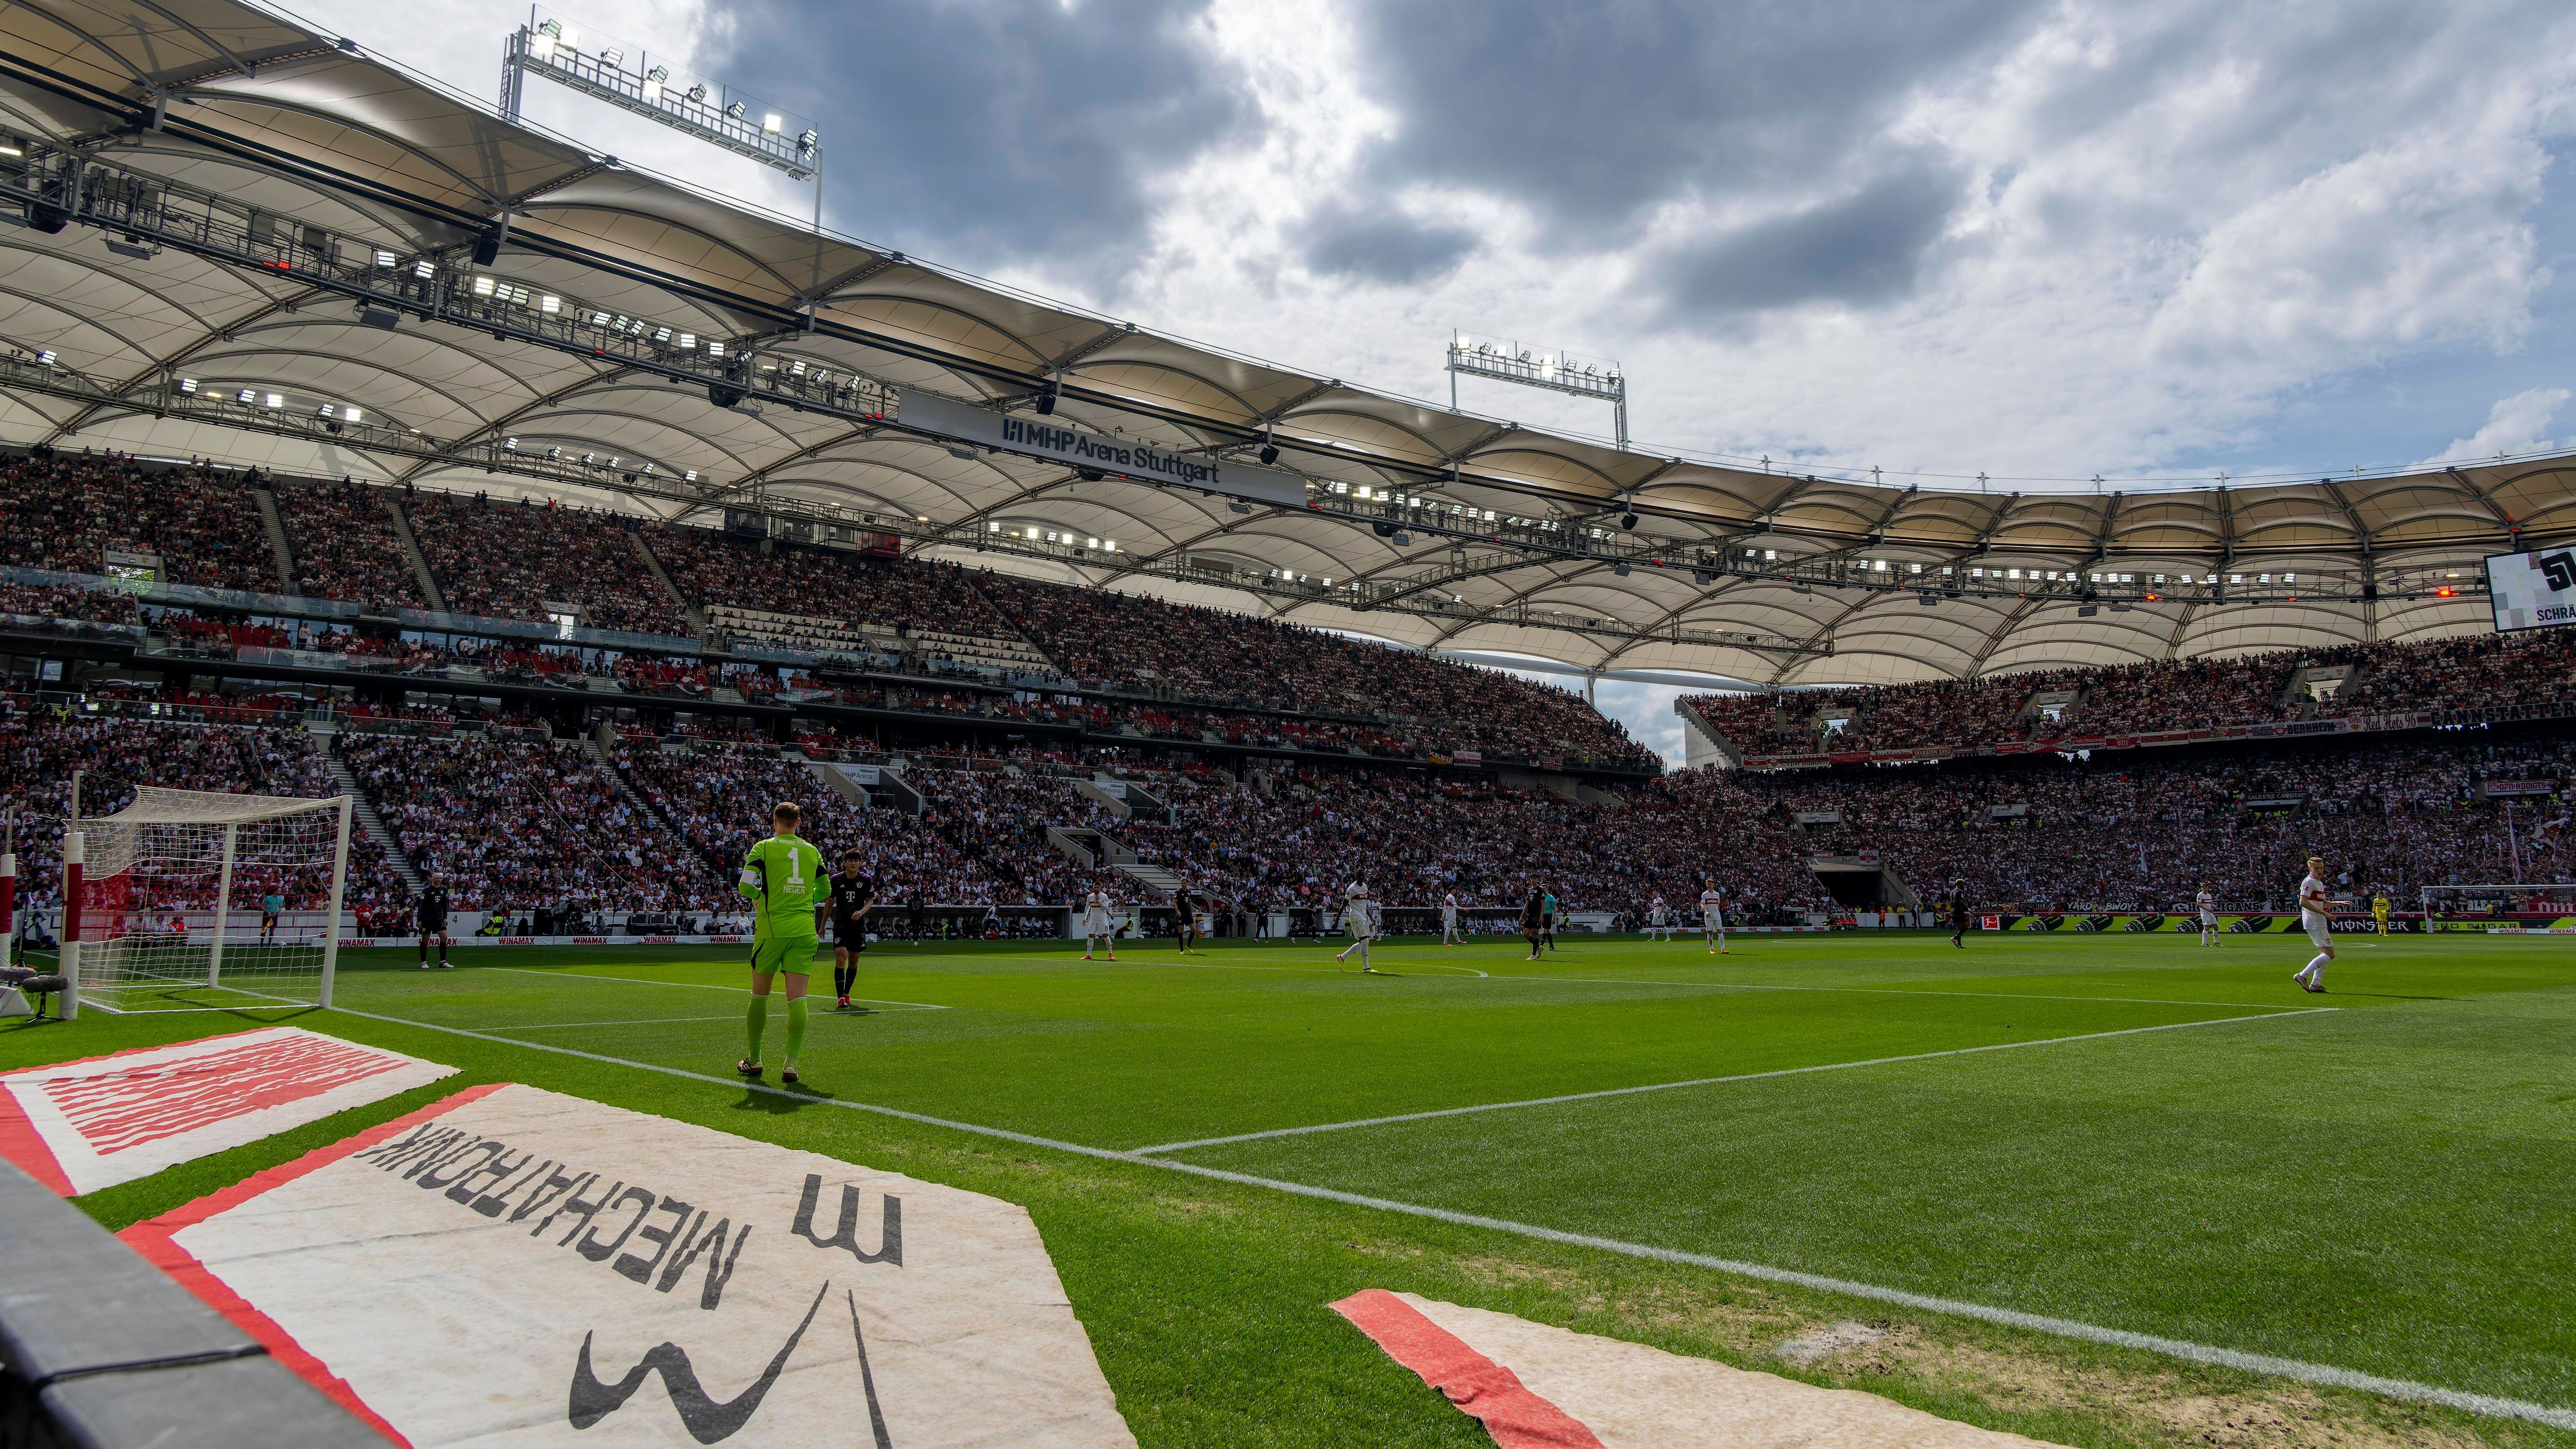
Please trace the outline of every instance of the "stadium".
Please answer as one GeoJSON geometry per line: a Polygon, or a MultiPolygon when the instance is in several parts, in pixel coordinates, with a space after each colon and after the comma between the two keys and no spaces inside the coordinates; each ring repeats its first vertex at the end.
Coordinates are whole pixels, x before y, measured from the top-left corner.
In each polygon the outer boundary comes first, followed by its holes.
{"type": "MultiPolygon", "coordinates": [[[[369,48],[236,0],[41,0],[0,14],[0,742],[15,912],[0,1002],[0,1445],[449,1443],[1302,1444],[2576,1444],[2576,1329],[2566,1225],[2576,635],[2546,626],[2575,573],[2576,454],[2213,484],[1926,486],[1625,445],[1517,424],[1159,333],[695,189],[448,90],[369,48]],[[758,859],[866,884],[831,991],[744,973],[780,940],[758,859]],[[1686,759],[1669,762],[1593,702],[1603,681],[1675,684],[1686,759]],[[780,800],[809,849],[766,858],[780,800]]],[[[680,85],[531,23],[512,64],[648,109],[680,85]]],[[[815,142],[701,106],[698,127],[801,177],[815,142]]],[[[1606,397],[1552,359],[1452,353],[1456,366],[1606,397]]]]}

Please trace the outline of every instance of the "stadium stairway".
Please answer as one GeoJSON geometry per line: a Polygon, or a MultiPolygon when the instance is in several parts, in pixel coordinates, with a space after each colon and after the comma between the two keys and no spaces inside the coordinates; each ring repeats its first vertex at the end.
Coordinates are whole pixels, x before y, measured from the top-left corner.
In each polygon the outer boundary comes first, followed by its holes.
{"type": "Polygon", "coordinates": [[[415,536],[399,495],[388,488],[378,494],[378,499],[389,516],[395,536],[423,594],[433,609],[445,612],[448,606],[441,588],[415,536]]]}
{"type": "Polygon", "coordinates": [[[252,491],[273,556],[281,594],[291,594],[300,592],[296,587],[291,545],[282,523],[274,493],[269,488],[261,487],[252,491]]]}
{"type": "Polygon", "coordinates": [[[1166,896],[1188,890],[1188,884],[1183,878],[1163,867],[1136,861],[1115,862],[1114,869],[1148,890],[1166,896]]]}
{"type": "Polygon", "coordinates": [[[601,767],[619,793],[655,822],[676,841],[686,842],[691,838],[650,801],[633,782],[623,766],[621,744],[611,724],[602,721],[592,733],[582,736],[584,747],[592,760],[601,767]]]}
{"type": "Polygon", "coordinates": [[[364,834],[378,845],[387,860],[415,895],[426,889],[427,880],[409,858],[394,833],[386,826],[352,770],[340,756],[326,747],[323,751],[323,759],[332,777],[353,802],[353,819],[364,834]]]}
{"type": "Polygon", "coordinates": [[[706,611],[689,600],[678,587],[642,533],[631,531],[626,535],[635,552],[661,587],[674,606],[682,613],[694,635],[703,639],[708,625],[706,611]]]}

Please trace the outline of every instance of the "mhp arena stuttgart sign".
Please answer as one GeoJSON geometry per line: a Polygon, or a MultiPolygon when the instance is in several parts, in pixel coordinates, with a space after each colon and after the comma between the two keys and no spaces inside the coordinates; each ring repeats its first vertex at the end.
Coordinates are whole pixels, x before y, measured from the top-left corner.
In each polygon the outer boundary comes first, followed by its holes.
{"type": "Polygon", "coordinates": [[[2576,551],[2565,547],[2485,557],[2494,627],[2499,633],[2576,624],[2576,551]]]}
{"type": "Polygon", "coordinates": [[[479,1086],[125,1232],[124,1239],[236,1322],[324,1392],[410,1446],[931,1446],[1131,1449],[1134,1443],[1026,1210],[994,1198],[515,1084],[479,1086]]]}
{"type": "Polygon", "coordinates": [[[1205,454],[1158,448],[1028,415],[1008,415],[924,393],[907,391],[900,402],[901,425],[1009,452],[1152,483],[1169,483],[1279,506],[1303,508],[1306,496],[1303,477],[1285,470],[1212,458],[1205,454]]]}

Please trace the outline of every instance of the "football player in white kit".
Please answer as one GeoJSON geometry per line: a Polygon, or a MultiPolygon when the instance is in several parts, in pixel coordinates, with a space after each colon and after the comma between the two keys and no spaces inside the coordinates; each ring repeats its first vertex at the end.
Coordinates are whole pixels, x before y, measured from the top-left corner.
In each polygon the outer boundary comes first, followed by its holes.
{"type": "Polygon", "coordinates": [[[1098,941],[1109,960],[1115,960],[1114,945],[1114,925],[1111,912],[1111,903],[1105,890],[1096,888],[1085,894],[1081,926],[1086,946],[1084,960],[1093,959],[1093,942],[1098,941]]]}
{"type": "Polygon", "coordinates": [[[1704,889],[1699,898],[1704,934],[1708,941],[1710,954],[1728,954],[1725,937],[1722,895],[1712,883],[1704,882],[1704,889]]]}
{"type": "Polygon", "coordinates": [[[2334,958],[2329,911],[2330,903],[2324,876],[2324,858],[2312,856],[2307,861],[2308,873],[2298,886],[2302,926],[2318,953],[2293,978],[2305,992],[2322,994],[2326,989],[2323,984],[2325,970],[2334,958]]]}
{"type": "Polygon", "coordinates": [[[1455,892],[1445,894],[1441,908],[1443,931],[1442,944],[1466,944],[1459,923],[1459,905],[1455,892]]]}
{"type": "Polygon", "coordinates": [[[2213,946],[2220,944],[2218,934],[2217,897],[2204,882],[2195,899],[2201,936],[2201,946],[2213,946]]]}
{"type": "Polygon", "coordinates": [[[1648,907],[1648,929],[1646,933],[1649,940],[1654,939],[1659,932],[1669,944],[1673,936],[1674,928],[1669,907],[1660,894],[1656,893],[1650,900],[1648,907]]]}
{"type": "Polygon", "coordinates": [[[1370,960],[1370,945],[1378,930],[1377,911],[1365,885],[1355,880],[1348,886],[1345,921],[1352,938],[1351,944],[1336,955],[1337,962],[1346,960],[1354,950],[1360,954],[1365,974],[1376,974],[1370,960]]]}

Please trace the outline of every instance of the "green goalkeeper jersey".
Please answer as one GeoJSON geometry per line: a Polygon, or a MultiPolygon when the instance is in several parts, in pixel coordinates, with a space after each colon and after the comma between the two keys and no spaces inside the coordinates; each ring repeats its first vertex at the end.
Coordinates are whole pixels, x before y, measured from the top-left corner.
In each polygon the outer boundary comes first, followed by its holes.
{"type": "Polygon", "coordinates": [[[774,836],[757,842],[746,856],[737,889],[756,904],[758,934],[766,938],[816,937],[815,909],[830,893],[822,853],[802,838],[774,836]]]}

